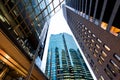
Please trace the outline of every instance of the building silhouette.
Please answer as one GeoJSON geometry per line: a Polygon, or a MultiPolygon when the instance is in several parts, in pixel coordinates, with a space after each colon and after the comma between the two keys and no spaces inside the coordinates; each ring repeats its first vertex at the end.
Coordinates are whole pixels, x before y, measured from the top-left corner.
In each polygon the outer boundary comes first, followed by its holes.
{"type": "Polygon", "coordinates": [[[66,33],[61,33],[59,34],[51,35],[49,44],[48,51],[46,66],[46,72],[45,70],[46,76],[49,78],[47,79],[54,80],[66,80],[70,79],[79,80],[85,79],[86,80],[93,80],[93,79],[90,72],[87,67],[85,62],[82,57],[81,54],[78,49],[76,45],[72,36],[66,33]]]}
{"type": "Polygon", "coordinates": [[[118,0],[66,0],[66,4],[64,5],[63,6],[63,13],[66,20],[75,37],[85,56],[94,73],[98,80],[119,80],[120,78],[120,46],[119,48],[120,43],[120,39],[119,35],[120,31],[120,22],[119,24],[120,18],[119,14],[120,12],[120,1],[118,0]]]}
{"type": "Polygon", "coordinates": [[[40,69],[40,65],[42,60],[45,43],[49,25],[49,19],[61,8],[61,4],[63,1],[64,0],[59,1],[59,4],[55,4],[55,1],[51,0],[52,1],[44,0],[0,0],[0,80],[14,80],[20,79],[33,80],[47,80],[47,78],[42,72],[40,69]]]}

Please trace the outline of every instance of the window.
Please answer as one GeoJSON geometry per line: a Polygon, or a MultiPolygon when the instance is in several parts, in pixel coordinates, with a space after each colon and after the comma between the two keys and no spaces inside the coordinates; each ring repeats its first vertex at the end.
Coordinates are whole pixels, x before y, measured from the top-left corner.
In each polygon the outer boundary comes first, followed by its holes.
{"type": "Polygon", "coordinates": [[[96,45],[96,46],[99,50],[100,46],[97,44],[96,45]]]}
{"type": "Polygon", "coordinates": [[[104,48],[108,51],[110,51],[110,48],[106,45],[104,45],[104,48]]]}
{"type": "Polygon", "coordinates": [[[100,43],[101,43],[103,42],[99,39],[96,40],[100,43]]]}
{"type": "Polygon", "coordinates": [[[84,30],[85,29],[82,29],[82,33],[84,30]]]}
{"type": "Polygon", "coordinates": [[[107,67],[111,72],[115,77],[116,75],[116,74],[112,67],[107,64],[107,67]]]}
{"type": "Polygon", "coordinates": [[[119,73],[120,71],[120,67],[112,60],[110,60],[110,62],[119,73]]]}
{"type": "Polygon", "coordinates": [[[103,57],[107,57],[107,55],[104,51],[100,51],[103,53],[101,54],[103,57]]]}
{"type": "Polygon", "coordinates": [[[111,73],[106,69],[104,69],[104,70],[108,77],[112,80],[113,79],[111,73]]]}
{"type": "Polygon", "coordinates": [[[93,53],[94,57],[97,57],[97,54],[95,53],[93,53]]]}
{"type": "Polygon", "coordinates": [[[95,68],[95,72],[98,73],[98,69],[96,65],[95,68]]]}
{"type": "Polygon", "coordinates": [[[14,16],[18,16],[19,12],[17,7],[16,6],[14,10],[13,11],[13,13],[16,15],[14,16]]]}
{"type": "Polygon", "coordinates": [[[96,49],[94,49],[97,54],[98,52],[98,50],[96,49]]]}
{"type": "Polygon", "coordinates": [[[93,37],[97,37],[93,34],[92,35],[93,37]]]}
{"type": "Polygon", "coordinates": [[[87,30],[87,27],[85,27],[85,30],[87,30]]]}
{"type": "Polygon", "coordinates": [[[93,44],[89,44],[91,45],[92,48],[93,46],[93,44]]]}
{"type": "Polygon", "coordinates": [[[104,80],[103,76],[101,75],[99,79],[100,80],[104,80]]]}
{"type": "Polygon", "coordinates": [[[92,51],[92,49],[93,48],[89,47],[89,50],[92,51]]]}
{"type": "Polygon", "coordinates": [[[88,32],[91,33],[90,29],[88,32]]]}
{"type": "Polygon", "coordinates": [[[85,27],[85,25],[82,25],[82,27],[85,27]]]}
{"type": "Polygon", "coordinates": [[[5,20],[3,16],[1,14],[0,16],[0,21],[1,19],[4,23],[5,21],[5,20]]]}
{"type": "Polygon", "coordinates": [[[95,41],[92,39],[91,41],[94,43],[95,41]]]}
{"type": "Polygon", "coordinates": [[[90,38],[89,34],[88,37],[90,38]]]}
{"type": "Polygon", "coordinates": [[[119,55],[115,53],[114,56],[116,60],[120,62],[120,56],[119,55]]]}
{"type": "Polygon", "coordinates": [[[100,60],[102,59],[98,59],[98,62],[101,64],[104,62],[100,60]]]}
{"type": "Polygon", "coordinates": [[[102,61],[104,62],[104,58],[101,56],[99,56],[102,61]]]}
{"type": "MultiPolygon", "coordinates": [[[[40,3],[40,8],[43,10],[46,6],[44,0],[40,3]]],[[[52,10],[53,10],[53,9],[52,8],[52,10]]]]}
{"type": "Polygon", "coordinates": [[[91,58],[91,62],[94,66],[94,62],[91,58]]]}

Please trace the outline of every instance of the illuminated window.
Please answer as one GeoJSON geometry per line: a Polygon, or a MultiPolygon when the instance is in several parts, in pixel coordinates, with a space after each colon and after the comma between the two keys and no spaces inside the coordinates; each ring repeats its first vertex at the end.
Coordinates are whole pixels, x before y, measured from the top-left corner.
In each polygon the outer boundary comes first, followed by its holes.
{"type": "Polygon", "coordinates": [[[101,75],[99,79],[100,80],[104,80],[103,76],[101,75]]]}
{"type": "Polygon", "coordinates": [[[93,53],[94,57],[97,57],[96,53],[93,53]]]}
{"type": "Polygon", "coordinates": [[[102,27],[105,31],[106,29],[108,24],[104,22],[101,23],[101,29],[102,27]]]}
{"type": "Polygon", "coordinates": [[[90,38],[89,34],[88,37],[90,38]]]}
{"type": "Polygon", "coordinates": [[[118,36],[118,33],[120,33],[120,29],[116,27],[112,26],[110,31],[113,35],[118,36]]]}
{"type": "Polygon", "coordinates": [[[99,56],[102,61],[104,62],[104,58],[101,56],[99,56]]]}
{"type": "Polygon", "coordinates": [[[114,56],[116,60],[120,62],[120,56],[115,53],[114,56]]]}
{"type": "Polygon", "coordinates": [[[102,62],[100,58],[98,61],[101,65],[103,62],[103,60],[102,62]]]}
{"type": "Polygon", "coordinates": [[[100,43],[101,43],[103,42],[99,39],[96,40],[100,43]]]}
{"type": "Polygon", "coordinates": [[[85,27],[85,25],[82,25],[82,27],[85,27]]]}
{"type": "Polygon", "coordinates": [[[93,34],[92,35],[93,37],[97,37],[93,34]]]}
{"type": "Polygon", "coordinates": [[[107,55],[103,50],[101,55],[104,57],[107,57],[107,55]]]}
{"type": "Polygon", "coordinates": [[[96,46],[97,48],[101,48],[100,47],[97,43],[96,46]]]}
{"type": "Polygon", "coordinates": [[[97,54],[98,52],[98,50],[96,49],[94,49],[97,54]]]}
{"type": "Polygon", "coordinates": [[[91,46],[90,48],[89,48],[91,52],[92,50],[91,46]]]}
{"type": "Polygon", "coordinates": [[[92,48],[93,46],[93,44],[89,44],[91,45],[92,48]]]}
{"type": "Polygon", "coordinates": [[[87,30],[86,26],[85,29],[86,30],[87,30]]]}
{"type": "Polygon", "coordinates": [[[0,16],[0,21],[1,19],[4,23],[5,21],[5,20],[3,16],[1,14],[0,16]]]}
{"type": "Polygon", "coordinates": [[[92,39],[91,41],[94,43],[95,41],[92,39]]]}
{"type": "Polygon", "coordinates": [[[88,32],[91,33],[90,29],[88,32]]]}
{"type": "Polygon", "coordinates": [[[106,45],[104,45],[104,48],[108,51],[110,51],[110,48],[106,45]]]}

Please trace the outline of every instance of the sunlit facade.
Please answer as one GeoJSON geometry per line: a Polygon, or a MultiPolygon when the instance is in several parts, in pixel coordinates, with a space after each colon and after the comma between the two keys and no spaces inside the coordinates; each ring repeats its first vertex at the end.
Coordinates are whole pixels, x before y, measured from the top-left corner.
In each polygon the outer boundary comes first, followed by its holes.
{"type": "Polygon", "coordinates": [[[87,66],[86,65],[86,64],[83,59],[80,52],[79,51],[71,35],[70,35],[66,33],[59,33],[61,34],[51,35],[48,49],[47,61],[46,66],[46,72],[45,70],[46,76],[49,78],[47,79],[54,80],[66,80],[70,79],[80,80],[84,79],[82,80],[93,80],[93,79],[90,72],[89,71],[87,66]]]}
{"type": "Polygon", "coordinates": [[[63,6],[63,13],[66,20],[76,39],[85,56],[95,75],[97,79],[98,80],[119,80],[120,78],[120,47],[119,49],[120,41],[120,19],[120,15],[119,17],[120,11],[120,1],[118,0],[66,0],[66,4],[64,5],[63,6]]]}
{"type": "Polygon", "coordinates": [[[46,38],[49,26],[50,19],[61,7],[62,2],[63,4],[63,0],[60,0],[56,5],[55,2],[57,0],[52,1],[54,0],[0,0],[0,66],[1,64],[0,69],[1,69],[0,74],[0,79],[7,80],[15,79],[16,80],[20,78],[21,79],[25,79],[26,77],[26,80],[30,78],[30,79],[35,80],[45,80],[48,78],[41,72],[40,68],[42,59],[43,59],[43,54],[46,38]],[[34,61],[35,63],[37,65],[34,65],[34,61]]]}

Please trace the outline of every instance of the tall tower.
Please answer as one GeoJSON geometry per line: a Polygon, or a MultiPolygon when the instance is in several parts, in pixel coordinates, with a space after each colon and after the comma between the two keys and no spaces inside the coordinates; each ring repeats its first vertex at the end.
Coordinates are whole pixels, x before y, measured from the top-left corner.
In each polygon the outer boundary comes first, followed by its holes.
{"type": "Polygon", "coordinates": [[[47,61],[46,66],[46,72],[45,70],[47,77],[51,80],[64,80],[71,79],[80,80],[82,79],[93,80],[93,79],[90,72],[89,72],[88,68],[85,63],[73,39],[72,36],[66,33],[60,33],[62,34],[51,35],[48,49],[47,61]]]}
{"type": "Polygon", "coordinates": [[[119,48],[120,43],[120,39],[119,35],[120,31],[120,22],[119,24],[120,18],[119,14],[120,12],[120,1],[118,0],[66,0],[66,4],[64,5],[63,6],[63,13],[66,20],[76,39],[85,56],[88,61],[98,80],[119,80],[120,78],[120,46],[119,48]]]}

